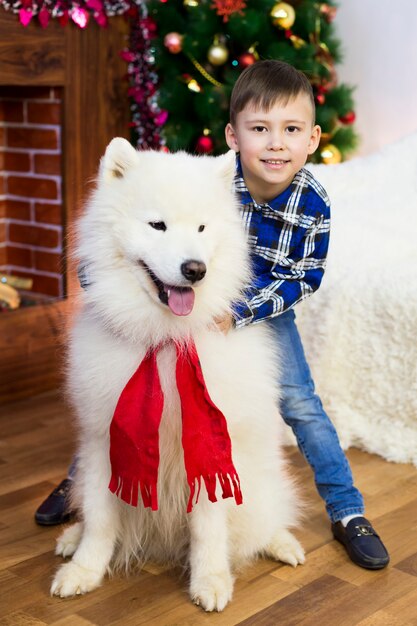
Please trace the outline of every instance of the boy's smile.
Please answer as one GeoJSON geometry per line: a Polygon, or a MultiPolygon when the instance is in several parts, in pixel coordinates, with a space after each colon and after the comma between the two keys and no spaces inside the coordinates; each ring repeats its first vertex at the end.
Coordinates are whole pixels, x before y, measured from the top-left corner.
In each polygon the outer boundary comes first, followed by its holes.
{"type": "Polygon", "coordinates": [[[278,101],[268,110],[256,108],[250,103],[238,113],[234,126],[228,124],[226,128],[226,140],[229,147],[239,153],[245,182],[251,195],[256,202],[261,203],[270,201],[288,187],[297,172],[304,166],[308,155],[313,153],[318,145],[321,131],[319,126],[313,126],[313,114],[311,102],[306,94],[302,93],[284,103],[278,101]]]}

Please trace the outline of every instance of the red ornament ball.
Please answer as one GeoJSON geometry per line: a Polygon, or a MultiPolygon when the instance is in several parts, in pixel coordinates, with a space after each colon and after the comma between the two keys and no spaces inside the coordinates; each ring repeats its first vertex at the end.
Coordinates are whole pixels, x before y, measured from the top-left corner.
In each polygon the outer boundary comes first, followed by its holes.
{"type": "Polygon", "coordinates": [[[322,93],[318,93],[316,96],[316,101],[319,105],[323,105],[325,103],[325,99],[326,99],[324,94],[322,93]]]}
{"type": "Polygon", "coordinates": [[[214,147],[214,143],[211,137],[209,136],[205,136],[203,135],[198,138],[196,145],[196,151],[200,153],[208,154],[212,151],[214,147]]]}
{"type": "Polygon", "coordinates": [[[165,46],[171,54],[177,54],[182,51],[182,47],[183,35],[176,32],[172,32],[167,34],[164,38],[164,44],[165,46]]]}
{"type": "Polygon", "coordinates": [[[251,53],[250,52],[246,52],[241,55],[238,58],[239,65],[243,68],[249,67],[249,66],[255,64],[256,60],[255,56],[251,53]]]}
{"type": "Polygon", "coordinates": [[[339,119],[343,124],[353,124],[356,118],[356,115],[354,111],[351,111],[349,112],[343,116],[340,116],[339,119]]]}

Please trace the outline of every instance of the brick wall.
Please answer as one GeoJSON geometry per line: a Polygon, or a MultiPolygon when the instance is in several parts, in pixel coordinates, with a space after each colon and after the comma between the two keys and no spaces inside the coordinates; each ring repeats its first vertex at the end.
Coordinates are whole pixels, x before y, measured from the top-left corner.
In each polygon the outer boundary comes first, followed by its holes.
{"type": "Polygon", "coordinates": [[[0,87],[0,272],[33,278],[33,292],[47,296],[60,297],[64,295],[62,255],[63,227],[61,193],[61,98],[59,89],[50,87],[0,87]]]}

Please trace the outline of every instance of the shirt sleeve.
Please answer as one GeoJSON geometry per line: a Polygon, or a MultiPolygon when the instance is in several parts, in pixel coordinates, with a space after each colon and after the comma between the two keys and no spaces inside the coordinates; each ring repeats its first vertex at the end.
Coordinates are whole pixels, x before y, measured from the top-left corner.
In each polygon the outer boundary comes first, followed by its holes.
{"type": "Polygon", "coordinates": [[[234,307],[235,326],[238,328],[272,318],[292,308],[298,303],[314,293],[320,286],[325,269],[329,243],[330,217],[321,216],[306,233],[301,243],[285,258],[272,265],[270,271],[256,275],[255,283],[245,291],[244,301],[234,307]]]}

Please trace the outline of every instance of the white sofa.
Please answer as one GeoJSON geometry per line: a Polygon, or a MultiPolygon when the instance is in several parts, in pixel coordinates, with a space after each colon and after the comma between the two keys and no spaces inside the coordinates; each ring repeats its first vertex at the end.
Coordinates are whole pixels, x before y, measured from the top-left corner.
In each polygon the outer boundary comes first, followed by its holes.
{"type": "Polygon", "coordinates": [[[298,324],[317,389],[339,434],[343,447],[355,446],[380,455],[391,461],[417,463],[417,132],[369,156],[356,158],[338,165],[310,165],[310,169],[327,190],[332,202],[332,226],[328,268],[319,291],[296,309],[298,324]]]}

